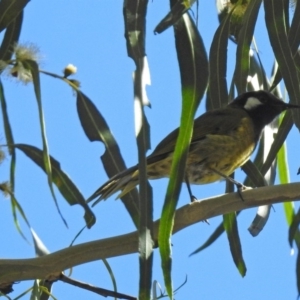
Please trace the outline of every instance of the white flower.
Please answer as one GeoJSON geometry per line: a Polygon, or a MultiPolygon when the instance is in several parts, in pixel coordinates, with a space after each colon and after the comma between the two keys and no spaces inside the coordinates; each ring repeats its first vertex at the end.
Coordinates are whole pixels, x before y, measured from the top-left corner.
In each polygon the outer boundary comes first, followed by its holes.
{"type": "Polygon", "coordinates": [[[13,76],[17,78],[22,82],[26,84],[32,81],[32,75],[30,71],[31,70],[26,69],[22,63],[23,62],[18,62],[10,69],[9,73],[13,76]]]}
{"type": "Polygon", "coordinates": [[[40,53],[39,49],[35,44],[29,43],[27,44],[16,44],[14,48],[15,57],[17,61],[32,60],[38,62],[40,59],[40,53]]]}
{"type": "Polygon", "coordinates": [[[77,71],[77,67],[72,64],[68,64],[64,69],[63,71],[64,75],[64,77],[67,77],[71,75],[76,73],[77,71]]]}

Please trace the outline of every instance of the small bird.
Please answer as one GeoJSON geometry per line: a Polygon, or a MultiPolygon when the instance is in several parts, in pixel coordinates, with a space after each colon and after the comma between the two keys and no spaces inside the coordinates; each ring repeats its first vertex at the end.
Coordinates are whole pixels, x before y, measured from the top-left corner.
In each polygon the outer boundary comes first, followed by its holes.
{"type": "MultiPolygon", "coordinates": [[[[283,111],[294,108],[300,108],[300,106],[286,103],[282,101],[269,92],[261,90],[243,93],[225,107],[206,112],[194,120],[193,133],[187,158],[184,179],[187,185],[191,200],[193,198],[189,184],[208,184],[222,179],[226,179],[237,183],[228,176],[236,169],[241,166],[249,159],[255,148],[258,142],[264,127],[283,111]]],[[[180,130],[177,128],[163,139],[154,150],[152,154],[147,157],[147,174],[149,179],[157,179],[170,176],[171,165],[176,142],[180,130]]],[[[116,192],[121,191],[117,198],[119,198],[132,190],[139,182],[139,177],[138,164],[121,172],[112,177],[98,189],[92,196],[87,199],[88,202],[98,197],[98,200],[106,199],[116,192]]]]}

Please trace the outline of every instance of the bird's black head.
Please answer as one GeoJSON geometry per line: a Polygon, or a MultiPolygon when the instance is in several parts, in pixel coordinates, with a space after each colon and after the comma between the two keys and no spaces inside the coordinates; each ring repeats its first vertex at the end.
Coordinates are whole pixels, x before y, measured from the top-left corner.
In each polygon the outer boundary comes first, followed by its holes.
{"type": "Polygon", "coordinates": [[[293,108],[300,108],[300,106],[286,103],[282,101],[272,94],[268,92],[260,90],[261,91],[255,91],[244,93],[237,97],[234,101],[229,104],[229,106],[237,108],[241,108],[247,111],[254,123],[258,129],[262,130],[264,126],[270,123],[277,116],[282,112],[288,109],[293,108]]]}

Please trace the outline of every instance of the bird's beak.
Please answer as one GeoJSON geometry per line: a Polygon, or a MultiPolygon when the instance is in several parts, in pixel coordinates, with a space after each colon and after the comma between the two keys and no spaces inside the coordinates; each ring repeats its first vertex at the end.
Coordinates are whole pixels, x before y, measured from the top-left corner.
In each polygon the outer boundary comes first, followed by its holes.
{"type": "Polygon", "coordinates": [[[300,105],[291,104],[289,103],[285,103],[285,108],[287,109],[300,108],[300,105]]]}

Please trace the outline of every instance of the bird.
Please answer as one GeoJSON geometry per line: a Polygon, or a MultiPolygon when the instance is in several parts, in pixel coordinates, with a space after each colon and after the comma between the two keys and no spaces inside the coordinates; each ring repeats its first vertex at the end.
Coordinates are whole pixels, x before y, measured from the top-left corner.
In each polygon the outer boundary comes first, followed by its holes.
{"type": "MultiPolygon", "coordinates": [[[[300,106],[284,102],[268,91],[260,90],[258,91],[251,91],[241,94],[225,107],[208,111],[198,117],[194,120],[193,131],[186,162],[184,180],[187,185],[191,200],[195,198],[191,192],[190,184],[206,184],[225,179],[230,180],[239,186],[238,182],[229,177],[236,169],[246,163],[255,149],[265,126],[270,123],[282,112],[288,109],[300,108],[300,106]]],[[[147,158],[147,175],[148,179],[157,179],[171,176],[170,175],[171,166],[176,142],[179,132],[179,127],[164,138],[147,158]]],[[[138,164],[113,176],[90,196],[87,200],[87,203],[98,197],[97,202],[106,199],[118,191],[121,191],[117,198],[120,198],[132,190],[139,182],[139,173],[138,164]]]]}

